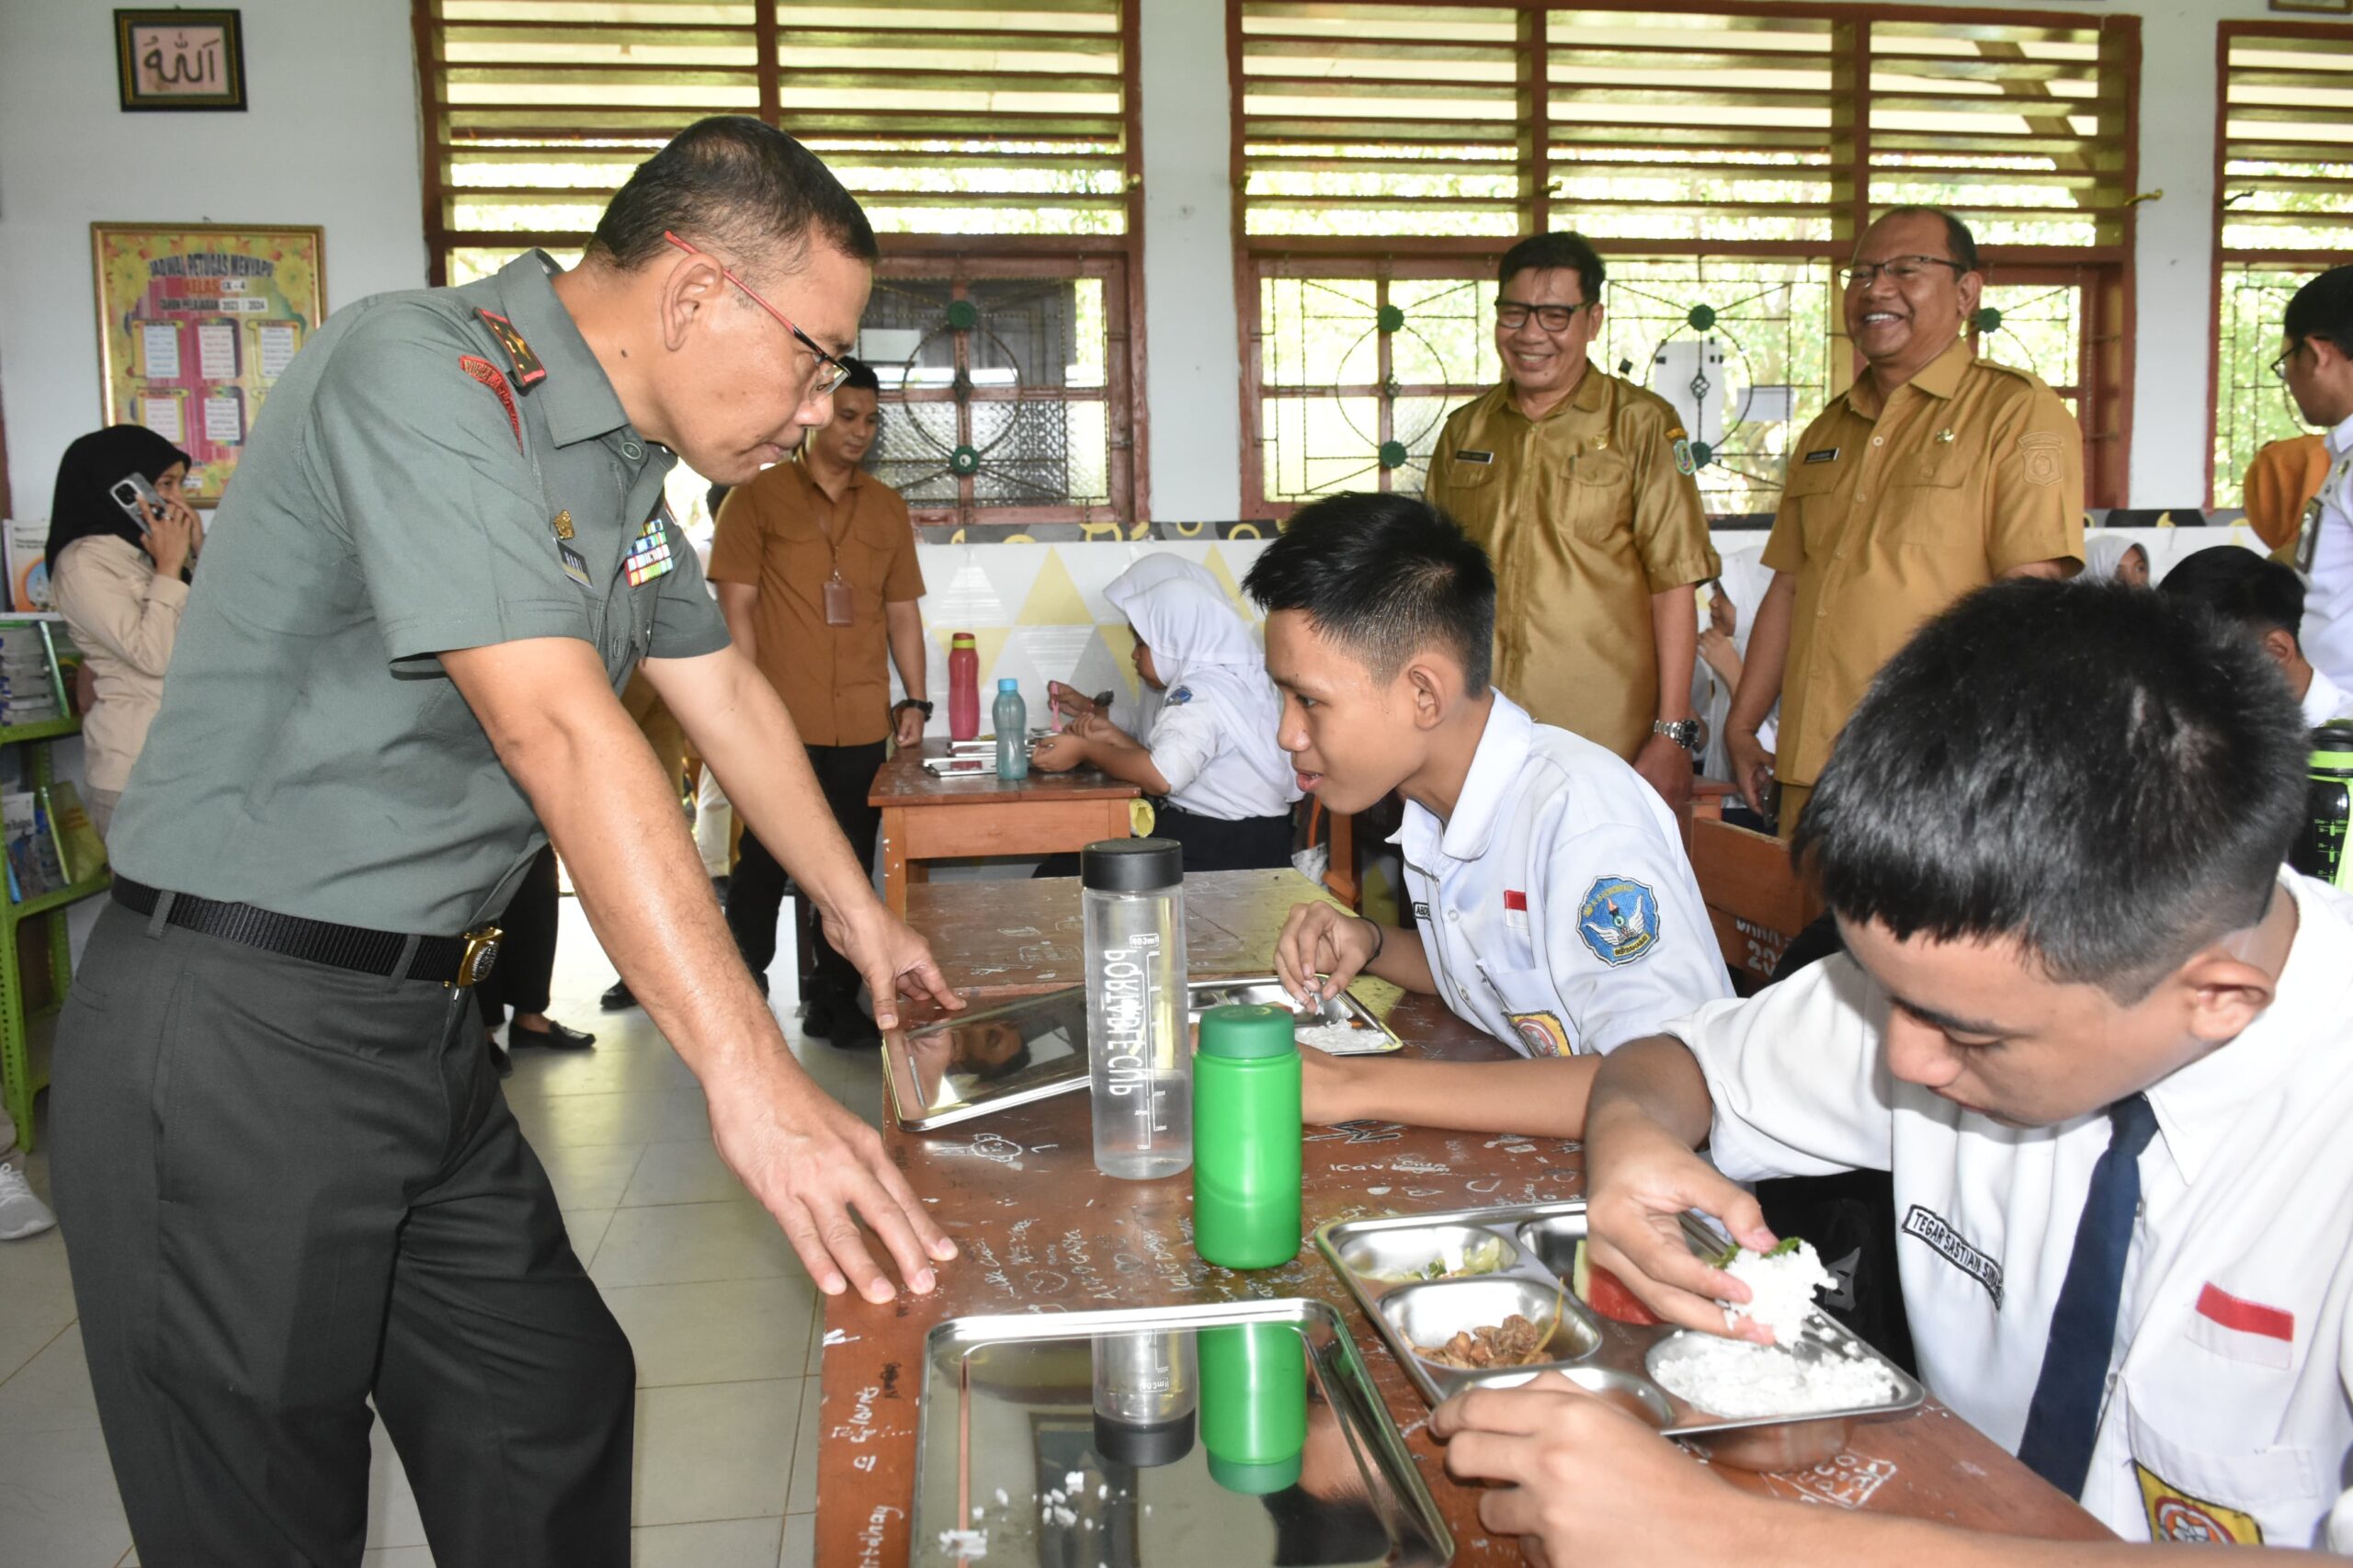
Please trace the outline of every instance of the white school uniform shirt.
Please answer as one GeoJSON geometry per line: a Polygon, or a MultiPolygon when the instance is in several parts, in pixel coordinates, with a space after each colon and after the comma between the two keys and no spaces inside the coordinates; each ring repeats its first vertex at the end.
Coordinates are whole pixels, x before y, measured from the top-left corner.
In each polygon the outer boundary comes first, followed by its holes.
{"type": "Polygon", "coordinates": [[[2333,720],[2352,719],[2353,699],[2324,671],[2314,666],[2311,681],[2302,700],[2304,722],[2308,728],[2315,728],[2333,720]]]}
{"type": "Polygon", "coordinates": [[[2334,462],[2314,501],[2321,510],[2308,575],[2307,601],[2299,640],[2307,659],[2341,687],[2353,687],[2353,417],[2347,418],[2325,437],[2334,462]]]}
{"type": "Polygon", "coordinates": [[[1397,834],[1412,909],[1442,998],[1450,1009],[1527,1056],[1600,1053],[1661,1028],[1701,1002],[1729,994],[1728,976],[1672,812],[1642,778],[1613,752],[1564,730],[1536,722],[1498,690],[1454,811],[1446,822],[1409,801],[1397,834]]]}
{"type": "MultiPolygon", "coordinates": [[[[2303,1548],[2324,1543],[2353,1454],[2353,1351],[2347,1306],[2353,1278],[2353,899],[2283,869],[2301,920],[2271,1006],[2238,1038],[2148,1089],[2159,1131],[2141,1158],[2142,1205],[2120,1291],[2117,1344],[2082,1505],[2126,1540],[2231,1540],[2303,1548]]],[[[2105,1112],[2049,1128],[2008,1128],[1888,1074],[1882,1047],[1890,999],[1844,954],[1740,1003],[1711,1005],[1671,1028],[1696,1054],[1715,1100],[1711,1157],[1738,1181],[1863,1168],[1892,1169],[1904,1302],[1924,1381],[1935,1394],[2006,1449],[2018,1449],[2094,1166],[2111,1138],[2105,1112]]]]}
{"type": "Polygon", "coordinates": [[[1142,558],[1106,586],[1105,597],[1152,649],[1155,669],[1167,687],[1143,741],[1168,787],[1167,803],[1185,812],[1229,821],[1286,814],[1300,794],[1295,767],[1277,742],[1282,699],[1264,669],[1263,652],[1221,585],[1207,570],[1165,552],[1142,558]]]}

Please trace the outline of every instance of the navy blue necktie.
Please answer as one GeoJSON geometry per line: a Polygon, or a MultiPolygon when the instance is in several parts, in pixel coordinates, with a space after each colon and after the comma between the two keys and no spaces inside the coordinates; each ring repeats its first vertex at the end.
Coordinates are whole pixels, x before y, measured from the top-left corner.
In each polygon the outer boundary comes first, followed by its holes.
{"type": "Polygon", "coordinates": [[[2110,1106],[2111,1143],[2095,1165],[2058,1301],[2018,1457],[2069,1497],[2079,1497],[2088,1471],[2113,1351],[2121,1285],[2140,1200],[2139,1158],[2155,1131],[2155,1118],[2145,1096],[2137,1094],[2110,1106]]]}

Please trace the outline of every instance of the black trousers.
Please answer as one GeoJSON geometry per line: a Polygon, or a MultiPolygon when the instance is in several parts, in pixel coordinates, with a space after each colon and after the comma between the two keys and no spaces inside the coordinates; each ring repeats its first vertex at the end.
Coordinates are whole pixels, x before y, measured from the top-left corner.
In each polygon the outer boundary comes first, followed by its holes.
{"type": "MultiPolygon", "coordinates": [[[[1190,875],[1214,871],[1289,868],[1297,829],[1290,814],[1228,820],[1188,812],[1160,801],[1155,812],[1154,836],[1173,840],[1180,846],[1184,873],[1190,875]]],[[[1031,873],[1033,878],[1075,877],[1081,873],[1081,857],[1075,853],[1060,853],[1044,858],[1031,873]]]]}
{"type": "MultiPolygon", "coordinates": [[[[730,881],[725,904],[726,920],[747,967],[756,975],[765,973],[776,956],[779,916],[789,880],[775,857],[747,826],[742,837],[738,862],[730,881]]],[[[880,812],[867,803],[873,781],[885,757],[885,742],[863,745],[804,747],[820,788],[857,860],[870,873],[879,830],[880,812]]],[[[816,937],[814,975],[807,1003],[836,1008],[853,1004],[862,981],[858,971],[819,934],[816,937]]],[[[813,927],[817,916],[804,899],[799,906],[800,919],[813,927]]]]}
{"type": "Polygon", "coordinates": [[[516,1015],[544,1014],[550,1004],[559,915],[559,890],[556,856],[551,846],[544,846],[514,893],[499,923],[503,937],[492,976],[472,990],[483,1023],[494,1029],[503,1023],[510,1010],[516,1015]]]}
{"type": "Polygon", "coordinates": [[[58,1028],[52,1176],[101,1423],[141,1561],[152,1568],[354,1568],[364,1550],[371,1397],[411,1480],[432,1552],[443,1568],[623,1568],[629,1558],[634,1369],[631,1348],[571,1248],[546,1175],[506,1109],[467,996],[433,983],[360,976],[170,927],[111,903],[102,912],[58,1028]]]}

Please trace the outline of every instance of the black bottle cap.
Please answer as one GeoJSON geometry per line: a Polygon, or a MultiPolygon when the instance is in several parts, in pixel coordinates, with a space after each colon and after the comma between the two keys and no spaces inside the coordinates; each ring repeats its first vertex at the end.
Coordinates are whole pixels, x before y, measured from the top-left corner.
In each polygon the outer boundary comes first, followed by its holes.
{"type": "Polygon", "coordinates": [[[1150,1424],[1135,1424],[1108,1418],[1097,1412],[1094,1420],[1094,1448],[1104,1460],[1139,1469],[1165,1466],[1187,1457],[1195,1446],[1196,1418],[1192,1412],[1166,1421],[1150,1424]]]}
{"type": "Polygon", "coordinates": [[[1176,840],[1152,837],[1107,840],[1088,845],[1081,851],[1081,881],[1085,889],[1120,892],[1148,892],[1178,884],[1182,881],[1182,848],[1176,840]]]}

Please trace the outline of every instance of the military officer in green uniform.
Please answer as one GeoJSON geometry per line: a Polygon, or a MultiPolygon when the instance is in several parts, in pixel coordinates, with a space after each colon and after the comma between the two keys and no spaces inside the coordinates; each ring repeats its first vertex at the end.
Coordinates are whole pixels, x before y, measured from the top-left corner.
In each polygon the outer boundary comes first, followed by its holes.
{"type": "Polygon", "coordinates": [[[953,1252],[867,1129],[801,1073],[730,938],[661,768],[615,696],[639,665],[870,985],[886,1025],[902,990],[954,1004],[925,944],[883,910],[831,820],[780,699],[730,640],[662,494],[672,463],[740,483],[823,423],[868,295],[877,243],[859,208],[813,154],[755,119],[700,121],[634,173],[571,273],[534,252],[478,284],[369,299],[329,321],[271,392],[212,530],[158,717],[109,840],[119,878],[61,1023],[54,1075],[55,1185],[100,1416],[142,1562],[154,1568],[358,1564],[364,1543],[371,1399],[402,1457],[442,1568],[618,1568],[629,1560],[633,1369],[630,1348],[569,1244],[547,1177],[503,1100],[464,987],[491,962],[494,922],[546,834],[565,858],[589,918],[634,993],[701,1080],[722,1156],[777,1218],[821,1289],[891,1299],[859,1219],[917,1292],[953,1252]]]}

